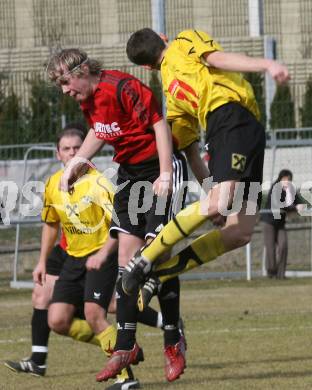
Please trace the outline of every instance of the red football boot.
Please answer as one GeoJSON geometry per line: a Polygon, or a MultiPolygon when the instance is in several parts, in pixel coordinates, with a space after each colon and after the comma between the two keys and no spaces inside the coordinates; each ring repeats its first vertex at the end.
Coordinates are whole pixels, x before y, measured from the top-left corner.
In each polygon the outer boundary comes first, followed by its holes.
{"type": "Polygon", "coordinates": [[[185,353],[186,348],[185,339],[182,335],[179,341],[176,345],[170,345],[166,346],[164,351],[165,361],[165,371],[166,379],[170,382],[175,380],[179,378],[184,372],[186,366],[185,353]]]}
{"type": "Polygon", "coordinates": [[[143,350],[139,347],[136,342],[132,350],[122,350],[114,351],[112,355],[107,362],[105,367],[97,374],[96,379],[99,382],[106,381],[111,378],[115,378],[120,373],[123,368],[127,367],[131,364],[136,365],[141,361],[145,361],[144,360],[143,350]]]}

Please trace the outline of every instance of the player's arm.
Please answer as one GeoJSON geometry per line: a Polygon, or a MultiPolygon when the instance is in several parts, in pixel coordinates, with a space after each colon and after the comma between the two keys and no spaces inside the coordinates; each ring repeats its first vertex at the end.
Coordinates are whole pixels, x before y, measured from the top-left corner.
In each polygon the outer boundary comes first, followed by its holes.
{"type": "Polygon", "coordinates": [[[250,57],[246,55],[237,53],[232,53],[220,51],[215,51],[211,53],[203,53],[203,59],[207,65],[216,68],[228,71],[249,72],[268,72],[277,83],[281,84],[287,82],[290,78],[290,76],[287,67],[271,59],[250,57]]]}
{"type": "Polygon", "coordinates": [[[57,240],[58,236],[59,229],[59,225],[58,221],[53,223],[44,223],[42,230],[41,237],[41,245],[39,259],[37,264],[33,272],[33,279],[35,283],[42,285],[45,281],[46,271],[46,267],[47,259],[55,244],[57,240]]]}
{"type": "Polygon", "coordinates": [[[193,142],[193,143],[184,149],[185,154],[188,162],[193,173],[200,185],[202,185],[203,181],[209,177],[209,171],[206,164],[205,163],[201,157],[200,152],[199,143],[197,142],[193,142]]]}
{"type": "Polygon", "coordinates": [[[86,264],[86,268],[89,270],[95,269],[98,270],[107,260],[109,255],[110,255],[116,251],[117,251],[118,245],[118,240],[113,238],[109,236],[103,247],[96,253],[93,255],[89,256],[87,261],[86,264]]]}
{"type": "Polygon", "coordinates": [[[92,166],[89,160],[103,147],[105,142],[103,140],[96,137],[94,129],[91,128],[88,133],[85,139],[76,155],[69,162],[66,166],[63,174],[60,181],[60,186],[61,190],[66,191],[70,190],[70,183],[73,182],[75,177],[79,178],[78,177],[85,173],[85,166],[92,166]]]}
{"type": "Polygon", "coordinates": [[[187,30],[187,31],[180,33],[190,40],[192,45],[198,59],[209,67],[213,67],[227,71],[246,72],[268,72],[276,82],[281,83],[287,82],[290,77],[287,67],[273,60],[262,58],[249,57],[249,56],[243,54],[224,52],[222,48],[210,35],[205,32],[197,30],[187,30]]]}
{"type": "Polygon", "coordinates": [[[93,128],[91,128],[88,133],[86,137],[75,157],[80,157],[84,158],[88,160],[92,158],[104,145],[105,144],[104,140],[100,139],[96,137],[95,132],[93,128]]]}
{"type": "Polygon", "coordinates": [[[160,175],[153,184],[153,189],[155,193],[159,196],[167,195],[172,188],[172,136],[169,127],[164,119],[162,119],[154,124],[153,128],[155,132],[156,141],[160,167],[160,175]]]}
{"type": "Polygon", "coordinates": [[[172,133],[173,137],[177,142],[178,149],[184,151],[189,165],[195,177],[202,186],[204,179],[209,178],[209,171],[206,164],[201,158],[199,144],[200,137],[198,120],[190,115],[180,114],[170,106],[167,112],[167,117],[172,133]]]}

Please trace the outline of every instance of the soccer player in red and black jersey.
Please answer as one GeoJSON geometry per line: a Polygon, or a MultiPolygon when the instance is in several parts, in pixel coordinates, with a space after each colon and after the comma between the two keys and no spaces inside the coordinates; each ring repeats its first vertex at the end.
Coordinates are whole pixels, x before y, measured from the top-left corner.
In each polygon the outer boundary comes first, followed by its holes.
{"type": "MultiPolygon", "coordinates": [[[[119,265],[122,271],[133,256],[145,243],[154,238],[161,228],[182,206],[184,193],[183,182],[186,178],[185,161],[180,154],[172,152],[172,137],[155,98],[150,89],[132,75],[113,70],[102,70],[99,62],[88,57],[86,53],[78,49],[65,49],[51,57],[47,70],[49,78],[61,87],[62,91],[79,102],[82,110],[91,128],[76,157],[90,159],[106,143],[112,145],[115,150],[114,161],[120,164],[117,183],[119,187],[114,199],[114,209],[116,217],[110,228],[112,237],[118,237],[119,265]]],[[[97,376],[98,382],[113,377],[125,367],[140,360],[140,350],[135,338],[137,318],[137,295],[129,296],[124,293],[120,279],[117,283],[117,311],[118,333],[116,345],[112,356],[105,367],[97,376]]],[[[185,340],[178,327],[179,315],[179,278],[174,278],[168,282],[164,283],[158,295],[163,316],[165,344],[166,376],[169,381],[175,380],[183,373],[185,366],[185,340]]],[[[73,159],[67,167],[61,180],[62,190],[68,190],[68,183],[75,174],[75,164],[78,159],[73,159]]]]}

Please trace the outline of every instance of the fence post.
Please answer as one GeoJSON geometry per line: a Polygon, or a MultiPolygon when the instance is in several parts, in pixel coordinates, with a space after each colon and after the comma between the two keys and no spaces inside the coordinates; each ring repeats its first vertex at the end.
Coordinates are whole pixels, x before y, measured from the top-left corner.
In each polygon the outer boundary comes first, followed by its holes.
{"type": "Polygon", "coordinates": [[[250,0],[248,1],[249,21],[249,35],[252,37],[258,37],[262,35],[263,33],[263,0],[250,0]]]}
{"type": "Polygon", "coordinates": [[[251,279],[251,245],[249,242],[246,246],[246,275],[247,281],[250,281],[251,279]]]}
{"type": "MultiPolygon", "coordinates": [[[[275,93],[276,89],[276,85],[274,81],[267,71],[265,74],[265,100],[266,122],[266,130],[269,130],[270,128],[271,113],[270,109],[275,93]]],[[[270,59],[275,59],[276,55],[275,50],[275,41],[272,37],[266,36],[264,36],[264,57],[270,59]]]]}

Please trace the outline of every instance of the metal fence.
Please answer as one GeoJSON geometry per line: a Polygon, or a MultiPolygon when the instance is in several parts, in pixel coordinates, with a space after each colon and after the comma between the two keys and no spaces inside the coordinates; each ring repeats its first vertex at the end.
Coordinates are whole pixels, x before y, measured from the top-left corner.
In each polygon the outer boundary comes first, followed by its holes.
{"type": "MultiPolygon", "coordinates": [[[[130,65],[125,53],[125,43],[129,36],[135,29],[145,26],[152,26],[154,17],[152,13],[154,0],[120,0],[113,2],[109,0],[91,0],[87,3],[81,0],[37,0],[31,1],[15,0],[14,4],[6,0],[0,0],[0,16],[2,20],[0,46],[0,105],[0,134],[7,131],[5,125],[10,129],[13,143],[23,142],[24,126],[30,118],[23,119],[20,124],[12,106],[6,110],[5,98],[13,92],[18,96],[14,104],[19,104],[21,108],[29,107],[31,95],[31,81],[34,76],[44,78],[44,66],[51,52],[57,47],[81,46],[92,56],[103,61],[104,67],[120,69],[131,73],[141,78],[148,84],[150,78],[146,72],[130,65]]],[[[312,29],[310,21],[312,14],[312,2],[308,0],[183,0],[166,0],[165,5],[165,29],[171,40],[179,31],[188,28],[205,29],[224,46],[225,50],[245,53],[254,56],[266,56],[266,37],[272,37],[272,56],[288,64],[292,77],[290,88],[295,125],[279,124],[274,127],[291,127],[312,126],[312,123],[303,123],[302,118],[308,81],[312,76],[312,29]]],[[[60,122],[51,115],[50,121],[56,120],[55,126],[50,126],[39,117],[33,119],[40,129],[41,142],[45,142],[50,132],[55,132],[55,127],[60,127],[60,122]]],[[[279,111],[281,119],[289,114],[289,106],[282,99],[275,109],[279,111]]],[[[270,103],[273,97],[267,83],[261,80],[262,100],[269,96],[270,103]]],[[[271,109],[266,109],[267,117],[271,109]]],[[[33,138],[24,142],[32,142],[33,138]]],[[[312,107],[308,102],[307,107],[312,107]]]]}
{"type": "MultiPolygon", "coordinates": [[[[311,191],[312,185],[312,140],[303,138],[306,131],[312,131],[312,129],[280,129],[268,140],[265,157],[264,172],[264,190],[267,192],[272,182],[282,168],[290,168],[294,175],[294,183],[310,205],[312,202],[311,191]],[[294,138],[290,139],[284,139],[290,131],[294,138]]],[[[182,277],[187,279],[222,278],[240,278],[244,277],[251,278],[265,275],[265,253],[263,249],[262,226],[257,224],[252,241],[247,247],[241,248],[224,255],[216,261],[202,267],[182,277]]],[[[11,221],[11,225],[5,229],[11,231],[11,235],[15,236],[15,245],[10,244],[10,252],[14,251],[14,261],[6,260],[11,264],[9,267],[13,273],[12,286],[25,286],[24,282],[20,284],[20,275],[34,266],[37,258],[39,247],[40,230],[39,217],[22,217],[18,212],[19,206],[11,221]]],[[[287,226],[289,241],[288,276],[310,276],[312,271],[312,214],[309,208],[305,215],[293,215],[288,220],[287,226]]],[[[118,168],[111,163],[112,155],[112,150],[103,150],[103,156],[95,158],[95,163],[101,172],[110,167],[118,168]]],[[[50,147],[41,146],[37,147],[33,145],[25,154],[24,161],[22,165],[24,170],[22,186],[28,179],[29,175],[33,175],[27,169],[28,165],[34,161],[29,159],[34,151],[50,147]]],[[[49,169],[43,169],[46,175],[51,174],[56,168],[46,160],[39,160],[40,165],[48,164],[49,169]]],[[[189,201],[198,200],[198,194],[191,194],[189,201]]],[[[202,228],[207,230],[213,228],[209,222],[202,228]]],[[[191,237],[193,238],[204,231],[200,229],[191,237]]],[[[5,242],[1,242],[2,249],[6,247],[5,242]]],[[[178,248],[186,244],[188,240],[179,245],[178,248]]],[[[49,151],[53,153],[53,148],[49,151]]]]}

